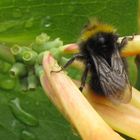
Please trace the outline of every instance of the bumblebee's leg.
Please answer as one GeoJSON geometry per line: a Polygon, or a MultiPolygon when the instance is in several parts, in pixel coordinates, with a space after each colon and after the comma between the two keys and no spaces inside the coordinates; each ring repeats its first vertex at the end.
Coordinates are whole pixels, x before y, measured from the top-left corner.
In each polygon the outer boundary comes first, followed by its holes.
{"type": "Polygon", "coordinates": [[[81,79],[81,85],[79,89],[82,93],[83,88],[85,85],[86,80],[88,72],[89,72],[90,67],[90,63],[88,63],[85,68],[84,72],[81,79]]]}
{"type": "Polygon", "coordinates": [[[68,62],[63,66],[62,67],[60,70],[56,71],[50,71],[53,72],[59,72],[65,69],[71,64],[72,64],[72,63],[75,59],[79,59],[85,57],[81,54],[75,54],[72,58],[71,57],[69,61],[68,59],[68,62]]]}
{"type": "Polygon", "coordinates": [[[128,41],[132,41],[134,38],[135,34],[134,34],[130,37],[124,37],[121,42],[120,45],[119,49],[123,48],[128,42],[128,41]]]}

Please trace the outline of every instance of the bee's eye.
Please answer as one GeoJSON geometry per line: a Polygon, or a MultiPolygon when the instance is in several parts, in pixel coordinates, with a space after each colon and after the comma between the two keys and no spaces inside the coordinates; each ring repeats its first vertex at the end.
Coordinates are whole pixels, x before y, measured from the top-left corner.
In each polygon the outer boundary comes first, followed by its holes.
{"type": "Polygon", "coordinates": [[[98,41],[100,44],[104,44],[105,42],[105,38],[104,37],[100,37],[99,36],[98,41]]]}

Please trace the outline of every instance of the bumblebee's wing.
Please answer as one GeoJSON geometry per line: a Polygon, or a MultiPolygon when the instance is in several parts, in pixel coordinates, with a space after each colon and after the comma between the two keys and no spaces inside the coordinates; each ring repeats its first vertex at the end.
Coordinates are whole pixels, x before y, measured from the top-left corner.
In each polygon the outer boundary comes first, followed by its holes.
{"type": "Polygon", "coordinates": [[[106,97],[108,97],[112,102],[117,103],[126,103],[130,101],[131,97],[131,88],[126,71],[125,70],[124,65],[117,49],[112,55],[111,60],[111,66],[107,63],[105,59],[99,56],[95,55],[93,56],[92,54],[92,58],[95,64],[97,73],[100,81],[101,86],[106,97]]]}

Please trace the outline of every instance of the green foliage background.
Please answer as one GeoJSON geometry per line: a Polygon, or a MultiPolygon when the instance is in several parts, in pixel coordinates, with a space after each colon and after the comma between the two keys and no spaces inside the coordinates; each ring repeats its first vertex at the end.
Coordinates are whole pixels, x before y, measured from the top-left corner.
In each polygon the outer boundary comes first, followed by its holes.
{"type": "MultiPolygon", "coordinates": [[[[59,37],[66,43],[70,43],[76,41],[81,29],[90,17],[96,17],[103,21],[113,25],[117,28],[120,35],[132,35],[133,33],[137,33],[137,14],[138,0],[85,0],[23,0],[0,0],[0,42],[3,43],[13,44],[17,43],[24,44],[28,44],[32,42],[38,34],[42,32],[46,32],[53,38],[59,37]]],[[[11,91],[7,91],[0,89],[0,139],[5,140],[21,140],[21,133],[24,129],[34,134],[37,140],[76,140],[80,139],[72,130],[70,125],[64,119],[51,103],[45,95],[40,86],[36,91],[30,92],[21,92],[20,89],[15,89],[11,91]],[[21,102],[21,106],[28,112],[35,116],[39,121],[39,125],[35,127],[31,127],[24,124],[15,118],[12,113],[8,105],[8,101],[18,96],[21,102]]],[[[134,74],[130,74],[132,78],[131,79],[135,80],[137,76],[132,76],[134,74]]],[[[132,71],[136,70],[132,66],[132,71]]]]}
{"type": "Polygon", "coordinates": [[[41,32],[46,32],[53,37],[60,37],[66,42],[76,41],[81,29],[90,17],[96,17],[100,19],[104,22],[110,23],[114,25],[118,28],[118,32],[122,35],[126,35],[138,32],[137,31],[136,27],[137,19],[136,21],[137,15],[137,0],[119,0],[115,1],[111,0],[66,0],[27,0],[1,0],[0,5],[0,41],[9,42],[20,42],[22,43],[31,41],[37,35],[41,32]]]}

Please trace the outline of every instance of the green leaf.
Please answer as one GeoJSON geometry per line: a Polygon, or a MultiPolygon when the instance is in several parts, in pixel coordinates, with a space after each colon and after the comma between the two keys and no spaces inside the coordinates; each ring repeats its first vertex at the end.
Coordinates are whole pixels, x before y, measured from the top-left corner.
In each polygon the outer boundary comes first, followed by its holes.
{"type": "Polygon", "coordinates": [[[54,38],[59,37],[66,42],[76,41],[81,29],[90,17],[95,17],[99,18],[104,22],[110,23],[114,25],[118,30],[121,35],[130,35],[137,32],[137,24],[136,20],[137,12],[137,0],[121,0],[113,1],[107,0],[109,1],[101,0],[86,0],[88,1],[80,0],[52,0],[22,0],[1,0],[0,5],[0,41],[5,42],[16,43],[20,42],[21,43],[27,43],[35,38],[35,36],[42,32],[46,32],[54,38]]]}
{"type": "Polygon", "coordinates": [[[26,131],[30,133],[32,133],[37,140],[58,140],[56,139],[65,140],[69,139],[72,140],[80,140],[79,136],[77,136],[73,133],[72,132],[72,128],[56,109],[49,100],[43,92],[41,88],[38,88],[38,90],[31,92],[25,93],[27,92],[20,92],[14,91],[8,92],[1,90],[0,91],[0,138],[2,138],[6,140],[20,140],[21,136],[22,136],[22,132],[26,131]],[[7,105],[16,97],[18,97],[20,101],[21,105],[24,110],[25,111],[29,113],[38,119],[39,123],[37,126],[34,126],[26,125],[16,118],[12,112],[11,108],[7,105]]]}
{"type": "Polygon", "coordinates": [[[138,72],[137,67],[135,63],[135,57],[128,57],[127,60],[129,65],[128,70],[130,82],[134,87],[135,85],[137,80],[138,72]]]}
{"type": "MultiPolygon", "coordinates": [[[[65,43],[69,43],[77,41],[77,39],[83,26],[88,20],[91,17],[96,17],[100,19],[104,22],[114,25],[118,30],[121,36],[126,35],[131,35],[137,32],[137,0],[118,0],[116,1],[110,0],[54,0],[0,0],[0,43],[17,44],[30,44],[34,40],[36,36],[43,32],[47,32],[52,38],[60,37],[65,43]]],[[[22,132],[27,132],[26,139],[31,133],[31,137],[28,139],[47,140],[77,140],[81,138],[75,135],[71,130],[71,126],[61,115],[56,109],[45,95],[41,88],[39,86],[36,91],[30,92],[21,92],[20,88],[17,88],[11,91],[5,91],[0,88],[0,138],[4,140],[19,140],[26,134],[22,132]],[[20,99],[21,105],[24,110],[37,118],[39,122],[39,125],[33,127],[26,125],[19,120],[15,118],[8,104],[11,100],[17,97],[20,99]]]]}

